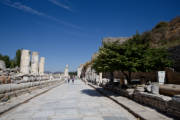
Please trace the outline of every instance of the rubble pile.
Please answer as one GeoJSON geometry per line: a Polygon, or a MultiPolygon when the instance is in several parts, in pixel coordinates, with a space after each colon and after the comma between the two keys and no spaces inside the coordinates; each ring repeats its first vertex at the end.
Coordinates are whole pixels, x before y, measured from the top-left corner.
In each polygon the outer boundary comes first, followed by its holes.
{"type": "Polygon", "coordinates": [[[0,68],[0,84],[7,84],[12,82],[16,80],[20,80],[23,78],[19,76],[19,68],[17,67],[15,68],[2,68],[4,69],[0,68]]]}

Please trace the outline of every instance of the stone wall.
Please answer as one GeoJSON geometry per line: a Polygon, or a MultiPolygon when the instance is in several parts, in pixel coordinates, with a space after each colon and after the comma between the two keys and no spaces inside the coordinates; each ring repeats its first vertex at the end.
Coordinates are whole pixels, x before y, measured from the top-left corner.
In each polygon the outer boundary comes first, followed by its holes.
{"type": "Polygon", "coordinates": [[[180,45],[173,47],[168,49],[169,52],[171,57],[174,61],[174,66],[173,67],[175,70],[176,71],[180,72],[180,53],[179,55],[180,51],[180,45]]]}
{"type": "Polygon", "coordinates": [[[180,118],[180,100],[177,100],[179,99],[180,99],[180,95],[179,98],[177,99],[178,98],[176,97],[170,97],[161,95],[157,95],[143,92],[137,92],[133,94],[133,100],[137,101],[139,103],[144,104],[157,109],[158,110],[164,113],[166,113],[166,114],[176,118],[180,118]]]}
{"type": "Polygon", "coordinates": [[[25,77],[25,78],[21,80],[17,80],[19,81],[17,82],[6,84],[4,84],[0,85],[0,101],[3,101],[4,98],[11,97],[19,95],[23,93],[30,92],[30,90],[44,87],[48,86],[52,84],[56,84],[56,83],[64,81],[62,80],[64,79],[56,78],[51,79],[53,80],[47,79],[47,76],[41,77],[41,78],[39,77],[34,79],[34,77],[32,80],[32,77],[25,77]]]}
{"type": "Polygon", "coordinates": [[[110,90],[118,94],[119,95],[127,97],[141,104],[149,106],[156,109],[157,110],[161,112],[166,114],[167,115],[172,116],[172,117],[180,119],[180,96],[176,95],[177,96],[172,97],[161,95],[153,94],[145,92],[141,92],[133,89],[126,89],[126,90],[118,88],[119,87],[107,86],[100,86],[103,87],[105,89],[110,90]]]}
{"type": "Polygon", "coordinates": [[[180,72],[174,72],[171,70],[166,70],[166,72],[167,76],[166,74],[167,82],[169,84],[179,84],[180,86],[180,72]]]}
{"type": "MultiPolygon", "coordinates": [[[[135,72],[133,73],[132,74],[132,79],[139,79],[141,80],[141,84],[142,83],[149,81],[153,82],[157,82],[157,72],[135,72]]],[[[170,84],[179,84],[180,86],[180,72],[173,72],[172,70],[168,69],[166,69],[166,79],[165,83],[170,84]]],[[[121,80],[125,79],[124,75],[119,71],[115,71],[114,74],[114,78],[120,80],[121,80]]],[[[103,78],[110,78],[110,74],[108,73],[103,73],[103,78]]]]}

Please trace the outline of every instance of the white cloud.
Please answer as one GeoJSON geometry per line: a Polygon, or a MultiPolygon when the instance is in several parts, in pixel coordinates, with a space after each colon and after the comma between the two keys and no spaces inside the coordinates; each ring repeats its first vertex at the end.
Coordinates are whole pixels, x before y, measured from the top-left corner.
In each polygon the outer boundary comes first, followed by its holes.
{"type": "Polygon", "coordinates": [[[72,10],[69,6],[62,3],[56,0],[49,0],[49,1],[57,6],[65,9],[69,11],[73,11],[72,10]]]}
{"type": "Polygon", "coordinates": [[[4,4],[6,4],[6,5],[20,10],[31,13],[32,14],[38,15],[41,16],[45,16],[47,15],[34,9],[28,6],[24,5],[19,2],[13,2],[9,0],[5,0],[4,4]]]}
{"type": "Polygon", "coordinates": [[[0,2],[1,2],[6,5],[10,7],[18,9],[25,12],[40,16],[44,17],[57,22],[64,25],[69,26],[73,28],[79,29],[81,28],[77,26],[67,22],[63,21],[60,20],[55,17],[51,16],[37,10],[32,8],[29,6],[23,4],[19,2],[13,2],[10,0],[2,0],[4,1],[0,0],[0,2]]]}

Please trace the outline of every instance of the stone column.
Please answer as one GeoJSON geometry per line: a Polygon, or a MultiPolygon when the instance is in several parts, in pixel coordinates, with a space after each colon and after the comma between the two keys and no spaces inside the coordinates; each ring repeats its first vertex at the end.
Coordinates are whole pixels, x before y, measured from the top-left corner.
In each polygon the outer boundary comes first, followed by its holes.
{"type": "Polygon", "coordinates": [[[43,57],[40,58],[39,69],[39,74],[42,75],[44,74],[44,70],[45,58],[43,57]]]}
{"type": "Polygon", "coordinates": [[[68,71],[69,67],[68,69],[68,64],[67,64],[65,69],[64,74],[65,77],[69,77],[69,69],[68,71]]]}
{"type": "Polygon", "coordinates": [[[102,72],[100,72],[99,75],[99,80],[102,85],[103,80],[102,79],[102,72]]]}
{"type": "Polygon", "coordinates": [[[38,72],[38,69],[39,65],[38,67],[39,63],[39,53],[37,52],[32,52],[31,66],[31,72],[32,74],[36,74],[37,76],[38,72]]]}
{"type": "Polygon", "coordinates": [[[5,68],[6,70],[6,66],[4,61],[2,60],[0,60],[0,69],[4,70],[5,68]]]}
{"type": "Polygon", "coordinates": [[[23,74],[29,74],[30,67],[29,69],[30,61],[30,51],[28,50],[22,50],[21,53],[21,57],[20,68],[20,72],[23,74]]]}

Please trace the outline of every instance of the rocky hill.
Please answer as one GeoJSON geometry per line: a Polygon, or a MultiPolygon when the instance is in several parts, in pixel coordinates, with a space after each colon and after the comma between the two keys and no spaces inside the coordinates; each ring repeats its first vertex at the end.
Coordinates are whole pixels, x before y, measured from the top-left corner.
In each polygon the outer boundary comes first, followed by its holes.
{"type": "MultiPolygon", "coordinates": [[[[161,47],[166,48],[168,49],[172,59],[174,60],[174,67],[176,71],[180,71],[180,16],[177,17],[168,22],[163,21],[158,23],[152,30],[148,31],[145,32],[141,34],[141,37],[145,43],[149,43],[152,48],[159,48],[161,47]]],[[[129,37],[107,37],[102,40],[103,45],[105,43],[109,43],[117,41],[121,44],[131,38],[129,37]]]]}
{"type": "Polygon", "coordinates": [[[108,38],[105,38],[102,40],[102,44],[106,43],[110,43],[118,41],[119,43],[120,44],[121,44],[127,40],[131,38],[129,37],[106,37],[108,38]]]}
{"type": "Polygon", "coordinates": [[[180,71],[180,16],[175,18],[169,22],[161,22],[156,25],[151,31],[144,32],[142,35],[143,39],[147,42],[149,42],[151,47],[156,48],[163,47],[167,48],[174,62],[174,65],[175,71],[180,71]]]}
{"type": "Polygon", "coordinates": [[[143,39],[144,39],[148,42],[150,42],[151,47],[162,47],[169,48],[174,47],[180,45],[180,17],[176,17],[176,18],[172,20],[169,22],[161,22],[156,25],[152,30],[145,32],[142,34],[143,39]]]}

